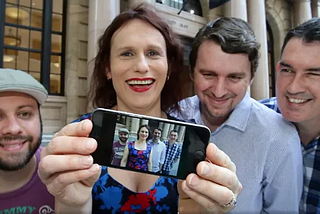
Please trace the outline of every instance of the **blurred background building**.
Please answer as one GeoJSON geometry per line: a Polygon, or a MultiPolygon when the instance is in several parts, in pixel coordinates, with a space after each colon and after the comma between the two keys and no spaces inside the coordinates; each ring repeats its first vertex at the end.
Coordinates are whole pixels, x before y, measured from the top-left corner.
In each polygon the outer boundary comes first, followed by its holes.
{"type": "Polygon", "coordinates": [[[89,111],[87,96],[89,82],[93,65],[92,61],[96,55],[97,41],[99,37],[117,14],[138,2],[146,1],[154,5],[160,16],[164,17],[181,37],[185,48],[185,70],[182,74],[185,97],[193,95],[193,90],[188,71],[188,55],[191,49],[192,39],[200,28],[209,21],[221,16],[241,18],[249,22],[261,44],[261,56],[258,69],[250,90],[251,96],[257,100],[275,95],[275,67],[279,58],[282,42],[288,30],[308,19],[320,16],[320,0],[0,0],[0,67],[18,69],[28,72],[40,81],[48,90],[50,94],[48,100],[41,108],[44,125],[44,133],[48,138],[66,124],[89,111]]]}

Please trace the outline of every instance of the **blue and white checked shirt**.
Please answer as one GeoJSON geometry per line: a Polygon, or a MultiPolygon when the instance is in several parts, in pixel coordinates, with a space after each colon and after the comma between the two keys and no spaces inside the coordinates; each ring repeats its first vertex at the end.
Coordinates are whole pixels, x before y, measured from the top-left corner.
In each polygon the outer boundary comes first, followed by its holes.
{"type": "MultiPolygon", "coordinates": [[[[303,194],[300,203],[300,213],[316,214],[320,214],[320,136],[311,141],[306,147],[302,143],[301,146],[302,151],[304,166],[304,183],[303,194]]],[[[276,98],[275,97],[259,101],[263,104],[279,113],[281,113],[278,107],[276,98]]]]}
{"type": "Polygon", "coordinates": [[[166,146],[166,157],[163,166],[162,170],[166,171],[170,171],[172,169],[173,165],[175,159],[179,159],[181,151],[180,150],[180,146],[175,142],[172,146],[168,145],[170,144],[169,141],[165,141],[164,143],[166,146]]]}
{"type": "MultiPolygon", "coordinates": [[[[211,133],[211,142],[215,143],[218,147],[226,153],[237,166],[237,176],[243,187],[242,193],[238,196],[237,205],[230,213],[244,213],[248,214],[255,213],[268,213],[272,214],[285,213],[291,214],[298,213],[303,184],[303,171],[300,139],[294,126],[280,115],[258,102],[254,100],[247,94],[234,110],[226,121],[221,126],[211,133]]],[[[175,112],[170,112],[171,115],[191,123],[203,124],[200,112],[200,102],[197,95],[183,100],[179,102],[182,111],[182,115],[175,112]]]]}

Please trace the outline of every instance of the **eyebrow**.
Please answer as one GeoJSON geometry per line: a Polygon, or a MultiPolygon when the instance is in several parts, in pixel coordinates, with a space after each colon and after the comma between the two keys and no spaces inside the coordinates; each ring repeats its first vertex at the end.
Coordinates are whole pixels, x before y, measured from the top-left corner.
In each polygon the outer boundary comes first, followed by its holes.
{"type": "MultiPolygon", "coordinates": [[[[316,68],[311,68],[305,69],[305,71],[320,72],[320,67],[314,67],[316,68]]],[[[280,65],[284,67],[288,67],[292,69],[294,68],[289,64],[286,63],[282,61],[281,60],[280,65]]]]}
{"type": "Polygon", "coordinates": [[[29,108],[36,109],[36,107],[32,105],[21,105],[20,107],[19,105],[17,109],[19,110],[25,108],[29,108]]]}
{"type": "MultiPolygon", "coordinates": [[[[234,72],[227,75],[227,76],[231,76],[234,75],[243,77],[246,76],[246,73],[242,71],[238,72],[234,72]]],[[[209,72],[217,75],[217,73],[215,71],[211,70],[204,69],[200,69],[200,72],[209,72]]]]}

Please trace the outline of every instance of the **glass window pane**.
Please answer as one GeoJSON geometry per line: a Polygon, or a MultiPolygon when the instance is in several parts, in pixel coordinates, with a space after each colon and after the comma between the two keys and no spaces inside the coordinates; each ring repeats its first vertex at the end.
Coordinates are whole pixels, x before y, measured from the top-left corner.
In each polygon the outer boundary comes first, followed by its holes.
{"type": "Polygon", "coordinates": [[[31,5],[30,6],[31,2],[30,0],[20,0],[20,4],[21,6],[30,7],[31,5]]]}
{"type": "Polygon", "coordinates": [[[17,35],[17,28],[13,27],[5,26],[5,30],[4,43],[5,45],[18,46],[20,45],[21,41],[21,40],[17,35]]]}
{"type": "Polygon", "coordinates": [[[53,3],[53,12],[56,13],[62,14],[63,10],[63,0],[54,0],[53,3]]]}
{"type": "Polygon", "coordinates": [[[29,52],[25,51],[16,51],[18,52],[17,59],[17,69],[21,70],[28,71],[28,60],[29,52]]]}
{"type": "Polygon", "coordinates": [[[50,93],[54,93],[58,94],[61,93],[61,87],[60,89],[61,81],[61,77],[60,75],[50,74],[50,93]]]}
{"type": "Polygon", "coordinates": [[[51,51],[54,52],[59,52],[59,53],[61,52],[62,36],[60,35],[52,34],[51,47],[51,51]]]}
{"type": "Polygon", "coordinates": [[[38,28],[42,28],[42,11],[34,10],[32,10],[31,22],[31,26],[34,27],[38,28]]]}
{"type": "Polygon", "coordinates": [[[60,75],[61,73],[61,56],[57,56],[53,55],[51,57],[51,61],[50,66],[51,64],[50,68],[51,66],[50,72],[51,74],[55,74],[60,75]]]}
{"type": "Polygon", "coordinates": [[[42,4],[43,0],[32,0],[32,8],[34,8],[42,10],[43,8],[43,2],[42,4]]]}
{"type": "Polygon", "coordinates": [[[18,28],[18,38],[21,38],[20,47],[29,48],[29,30],[25,29],[18,28]]]}
{"type": "Polygon", "coordinates": [[[40,72],[32,71],[30,71],[29,74],[31,75],[40,82],[40,72]]]}
{"type": "Polygon", "coordinates": [[[10,4],[6,4],[6,16],[5,20],[7,23],[11,23],[16,24],[18,23],[18,8],[15,6],[10,4]]]}
{"type": "Polygon", "coordinates": [[[18,24],[26,26],[30,26],[30,21],[31,17],[30,13],[30,9],[26,8],[20,8],[19,11],[19,15],[18,24]]]}
{"type": "Polygon", "coordinates": [[[32,46],[29,48],[41,50],[41,32],[37,31],[31,31],[31,37],[30,44],[31,42],[30,46],[32,46]]]}
{"type": "Polygon", "coordinates": [[[62,32],[62,15],[52,14],[52,30],[55,31],[62,32]]]}
{"type": "Polygon", "coordinates": [[[8,49],[4,49],[3,62],[3,67],[6,68],[10,68],[15,69],[16,58],[15,54],[16,56],[16,51],[8,49]]]}
{"type": "Polygon", "coordinates": [[[6,3],[15,4],[17,4],[17,0],[6,0],[6,3]]]}
{"type": "Polygon", "coordinates": [[[31,71],[38,72],[40,73],[41,57],[40,53],[30,53],[29,58],[29,70],[31,71]]]}

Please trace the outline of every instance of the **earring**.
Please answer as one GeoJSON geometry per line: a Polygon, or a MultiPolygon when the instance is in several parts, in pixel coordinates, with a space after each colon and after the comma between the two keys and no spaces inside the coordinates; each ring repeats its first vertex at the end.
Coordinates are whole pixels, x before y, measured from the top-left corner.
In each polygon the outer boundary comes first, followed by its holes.
{"type": "Polygon", "coordinates": [[[167,78],[167,82],[169,80],[170,76],[168,74],[167,78]]]}
{"type": "Polygon", "coordinates": [[[108,76],[107,79],[107,81],[110,81],[112,78],[108,76]]]}

